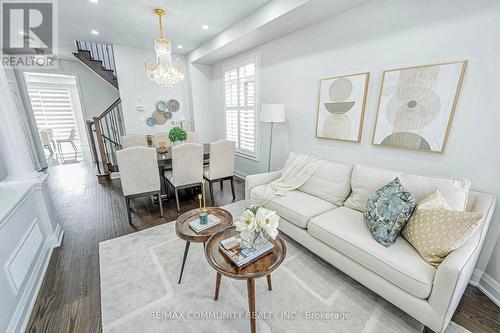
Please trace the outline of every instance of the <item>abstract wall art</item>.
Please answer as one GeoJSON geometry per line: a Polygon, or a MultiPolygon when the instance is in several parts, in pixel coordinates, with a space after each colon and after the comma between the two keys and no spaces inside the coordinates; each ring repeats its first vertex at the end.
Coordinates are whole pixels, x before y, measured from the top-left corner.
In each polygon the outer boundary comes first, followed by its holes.
{"type": "Polygon", "coordinates": [[[467,61],[455,62],[396,69],[384,71],[379,100],[376,124],[372,144],[377,145],[395,147],[405,149],[433,152],[443,152],[445,148],[448,134],[462,83],[467,61]]]}
{"type": "Polygon", "coordinates": [[[331,139],[347,141],[360,142],[362,130],[365,107],[365,103],[369,77],[369,73],[361,73],[351,75],[321,79],[320,82],[317,117],[316,136],[318,138],[331,139]]]}

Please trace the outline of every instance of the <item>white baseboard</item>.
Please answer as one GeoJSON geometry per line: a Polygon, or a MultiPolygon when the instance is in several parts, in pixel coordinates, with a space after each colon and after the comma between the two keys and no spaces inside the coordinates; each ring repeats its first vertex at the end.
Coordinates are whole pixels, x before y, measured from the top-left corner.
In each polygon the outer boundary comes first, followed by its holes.
{"type": "Polygon", "coordinates": [[[475,269],[473,273],[469,282],[469,284],[470,284],[477,287],[479,283],[480,279],[481,281],[481,276],[483,275],[483,271],[476,269],[475,269]]]}
{"type": "Polygon", "coordinates": [[[49,238],[52,244],[53,244],[53,248],[56,248],[60,246],[61,245],[64,233],[64,232],[62,229],[60,224],[58,224],[54,232],[54,235],[51,235],[49,238]]]}
{"type": "Polygon", "coordinates": [[[492,278],[487,274],[481,271],[476,269],[473,274],[469,283],[474,286],[475,286],[479,289],[498,306],[500,307],[500,283],[492,278]]]}
{"type": "Polygon", "coordinates": [[[23,289],[18,305],[7,328],[6,333],[11,333],[24,332],[27,326],[34,306],[49,264],[53,250],[61,245],[64,232],[59,223],[55,231],[55,235],[47,237],[45,241],[30,278],[23,289]]]}
{"type": "Polygon", "coordinates": [[[239,178],[243,180],[245,180],[247,175],[249,174],[236,170],[235,169],[234,175],[239,178]]]}

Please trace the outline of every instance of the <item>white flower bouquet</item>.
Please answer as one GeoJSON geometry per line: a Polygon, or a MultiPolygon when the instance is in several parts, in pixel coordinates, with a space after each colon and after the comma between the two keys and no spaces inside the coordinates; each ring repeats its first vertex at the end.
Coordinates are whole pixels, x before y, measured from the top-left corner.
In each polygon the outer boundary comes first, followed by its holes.
{"type": "Polygon", "coordinates": [[[247,247],[252,247],[266,241],[267,236],[275,240],[278,234],[279,218],[275,211],[270,210],[263,207],[254,206],[246,209],[240,218],[235,224],[237,231],[240,231],[240,237],[244,246],[247,247]]]}

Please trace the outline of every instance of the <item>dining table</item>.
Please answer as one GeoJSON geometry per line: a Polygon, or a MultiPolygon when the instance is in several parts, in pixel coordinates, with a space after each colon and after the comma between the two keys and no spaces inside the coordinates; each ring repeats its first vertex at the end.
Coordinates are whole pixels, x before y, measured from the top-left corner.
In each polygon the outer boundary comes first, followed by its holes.
{"type": "MultiPolygon", "coordinates": [[[[160,177],[161,185],[161,197],[162,201],[168,200],[168,190],[166,181],[164,175],[164,171],[172,169],[172,162],[171,147],[169,147],[165,153],[161,153],[157,151],[157,159],[160,177]]],[[[209,160],[210,143],[204,143],[203,146],[203,156],[204,166],[209,160]]],[[[158,199],[154,199],[155,202],[158,199]]]]}

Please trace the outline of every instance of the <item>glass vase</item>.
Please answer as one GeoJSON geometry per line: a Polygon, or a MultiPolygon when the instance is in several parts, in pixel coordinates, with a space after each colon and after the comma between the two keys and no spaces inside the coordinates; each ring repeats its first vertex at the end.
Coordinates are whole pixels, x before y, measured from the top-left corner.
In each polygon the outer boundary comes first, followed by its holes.
{"type": "Polygon", "coordinates": [[[242,240],[242,246],[246,248],[257,248],[266,243],[268,239],[267,238],[267,234],[262,230],[258,231],[255,231],[250,233],[246,235],[242,234],[240,236],[242,240]]]}

